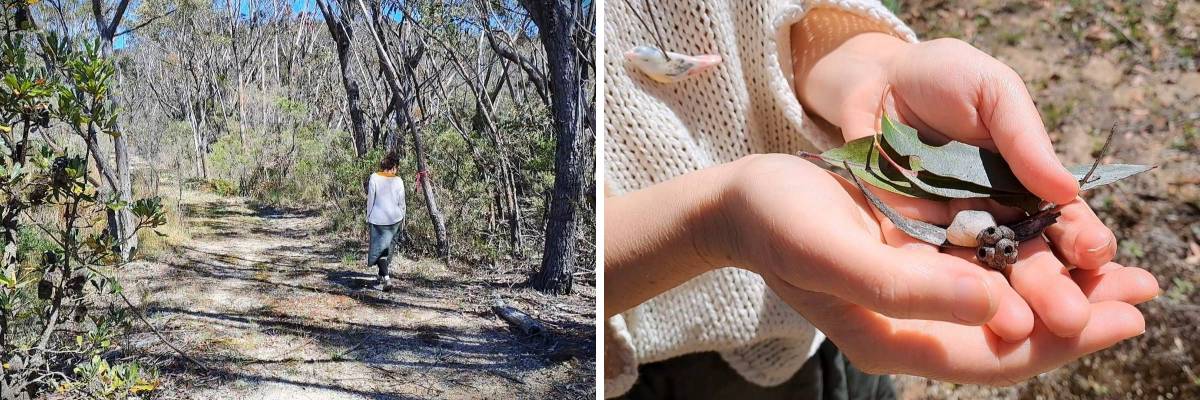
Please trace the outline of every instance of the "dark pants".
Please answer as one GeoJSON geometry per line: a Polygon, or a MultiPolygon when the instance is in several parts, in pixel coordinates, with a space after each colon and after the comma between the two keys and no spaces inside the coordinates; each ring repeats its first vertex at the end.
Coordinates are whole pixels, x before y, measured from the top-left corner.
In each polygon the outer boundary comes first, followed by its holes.
{"type": "Polygon", "coordinates": [[[777,386],[763,387],[746,381],[714,352],[691,354],[640,366],[638,382],[620,399],[754,399],[869,400],[895,400],[895,394],[889,377],[869,375],[854,368],[831,341],[826,340],[815,353],[791,379],[777,386]]]}
{"type": "Polygon", "coordinates": [[[369,224],[370,228],[370,240],[367,267],[378,266],[379,270],[378,274],[380,278],[388,277],[388,271],[393,251],[395,235],[400,226],[403,221],[390,225],[381,225],[369,224]]]}

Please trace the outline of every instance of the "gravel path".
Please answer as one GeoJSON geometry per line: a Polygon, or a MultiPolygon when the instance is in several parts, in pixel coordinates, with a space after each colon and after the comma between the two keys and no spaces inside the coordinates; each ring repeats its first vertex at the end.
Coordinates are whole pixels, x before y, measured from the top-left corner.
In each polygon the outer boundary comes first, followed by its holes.
{"type": "Polygon", "coordinates": [[[485,294],[495,293],[438,263],[400,258],[393,267],[396,289],[385,293],[367,287],[374,275],[324,234],[324,222],[316,213],[251,207],[244,199],[222,198],[200,192],[184,195],[187,229],[191,237],[156,258],[162,261],[131,264],[122,280],[130,296],[175,345],[207,365],[210,371],[201,371],[182,360],[140,325],[122,343],[128,352],[157,359],[163,371],[162,398],[329,399],[474,398],[527,398],[552,396],[579,376],[577,369],[592,367],[573,358],[552,360],[545,356],[547,343],[520,338],[487,311],[485,294]]]}

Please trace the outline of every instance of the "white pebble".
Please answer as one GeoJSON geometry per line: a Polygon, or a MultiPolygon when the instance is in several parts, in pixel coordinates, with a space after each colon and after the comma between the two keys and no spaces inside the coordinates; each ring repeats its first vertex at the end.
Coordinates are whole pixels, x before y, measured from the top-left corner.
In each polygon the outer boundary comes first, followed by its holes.
{"type": "Polygon", "coordinates": [[[979,245],[978,234],[986,228],[996,226],[995,220],[991,214],[985,211],[973,210],[963,210],[956,214],[951,224],[947,229],[947,240],[952,244],[965,247],[976,247],[979,245]]]}

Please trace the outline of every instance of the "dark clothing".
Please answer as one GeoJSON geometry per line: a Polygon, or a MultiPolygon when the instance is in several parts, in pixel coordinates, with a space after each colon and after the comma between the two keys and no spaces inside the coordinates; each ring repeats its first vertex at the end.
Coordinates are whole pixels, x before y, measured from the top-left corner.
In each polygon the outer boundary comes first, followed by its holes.
{"type": "Polygon", "coordinates": [[[854,368],[831,341],[825,340],[816,352],[791,379],[777,386],[763,387],[746,381],[714,352],[695,353],[639,366],[639,380],[621,399],[638,400],[661,399],[753,399],[856,400],[894,400],[895,396],[890,377],[869,375],[854,368]]]}
{"type": "Polygon", "coordinates": [[[378,276],[382,279],[388,277],[390,261],[393,254],[394,241],[397,231],[403,222],[403,220],[392,225],[381,225],[369,224],[370,228],[370,240],[367,267],[378,266],[379,270],[378,276]]]}

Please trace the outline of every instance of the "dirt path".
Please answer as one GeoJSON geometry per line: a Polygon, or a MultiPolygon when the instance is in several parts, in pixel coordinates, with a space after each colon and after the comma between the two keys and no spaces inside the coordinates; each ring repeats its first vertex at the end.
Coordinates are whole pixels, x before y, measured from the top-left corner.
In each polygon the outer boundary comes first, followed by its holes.
{"type": "Polygon", "coordinates": [[[314,212],[251,207],[244,199],[222,198],[206,193],[185,193],[183,207],[190,236],[154,261],[132,264],[122,280],[132,300],[139,302],[152,321],[174,343],[209,367],[205,372],[187,364],[138,323],[122,343],[127,352],[156,359],[163,370],[163,398],[328,399],[469,398],[545,398],[594,397],[594,364],[591,296],[576,296],[575,300],[539,298],[528,291],[513,291],[477,276],[448,270],[439,263],[401,258],[392,265],[396,290],[385,293],[365,287],[376,273],[350,257],[354,249],[324,234],[325,222],[314,212]],[[487,306],[496,294],[544,319],[554,333],[550,339],[522,338],[491,314],[487,306]]]}

